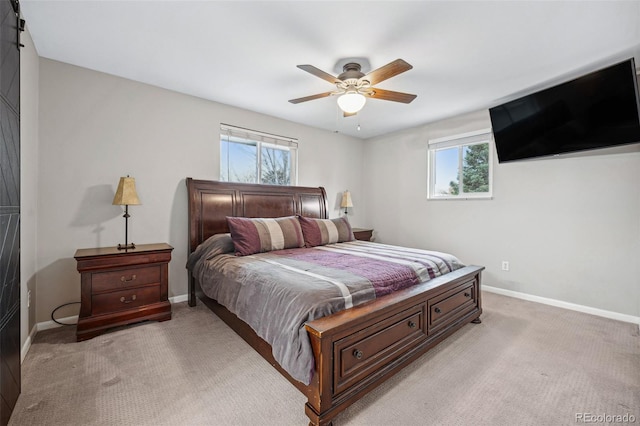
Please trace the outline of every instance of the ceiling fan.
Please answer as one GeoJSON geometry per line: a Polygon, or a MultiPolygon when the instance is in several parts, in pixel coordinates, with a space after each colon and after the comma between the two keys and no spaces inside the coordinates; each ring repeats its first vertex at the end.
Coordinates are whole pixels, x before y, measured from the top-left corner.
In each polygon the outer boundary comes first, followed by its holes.
{"type": "Polygon", "coordinates": [[[345,116],[355,115],[364,106],[367,97],[410,104],[418,95],[380,89],[372,86],[414,68],[409,64],[400,58],[365,75],[361,70],[361,65],[355,62],[346,63],[341,74],[335,77],[311,65],[298,65],[297,67],[329,82],[336,85],[336,90],[290,100],[288,101],[294,104],[336,95],[340,95],[337,101],[345,116]]]}

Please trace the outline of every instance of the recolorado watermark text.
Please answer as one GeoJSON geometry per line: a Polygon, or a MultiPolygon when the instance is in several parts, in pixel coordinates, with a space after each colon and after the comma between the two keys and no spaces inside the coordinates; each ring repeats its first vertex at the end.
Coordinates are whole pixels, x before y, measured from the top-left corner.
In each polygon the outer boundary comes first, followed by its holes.
{"type": "Polygon", "coordinates": [[[591,424],[598,423],[636,423],[636,416],[628,413],[622,414],[593,413],[592,413],[585,412],[581,413],[575,413],[575,423],[587,423],[591,424]]]}

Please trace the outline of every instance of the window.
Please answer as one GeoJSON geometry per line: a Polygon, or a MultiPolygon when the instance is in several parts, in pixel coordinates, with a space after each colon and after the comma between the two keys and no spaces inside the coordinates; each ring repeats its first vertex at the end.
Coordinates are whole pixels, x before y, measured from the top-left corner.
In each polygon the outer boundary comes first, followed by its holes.
{"type": "Polygon", "coordinates": [[[493,147],[490,128],[478,131],[428,141],[428,199],[454,199],[487,198],[492,196],[493,147]]]}
{"type": "Polygon", "coordinates": [[[220,174],[220,181],[270,184],[281,185],[297,185],[297,140],[293,139],[222,124],[220,130],[221,147],[220,174]]]}

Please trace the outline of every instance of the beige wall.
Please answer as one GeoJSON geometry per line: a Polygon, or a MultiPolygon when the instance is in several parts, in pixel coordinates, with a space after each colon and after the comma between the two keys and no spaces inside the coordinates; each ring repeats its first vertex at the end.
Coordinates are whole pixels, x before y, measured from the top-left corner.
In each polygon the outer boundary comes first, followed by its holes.
{"type": "Polygon", "coordinates": [[[365,153],[366,222],[375,228],[378,241],[454,252],[466,263],[486,266],[483,284],[638,317],[640,310],[640,145],[537,160],[500,164],[495,159],[493,200],[427,200],[427,140],[491,127],[488,112],[484,110],[463,116],[369,140],[365,153]],[[510,261],[510,272],[502,272],[502,260],[510,261]]]}
{"type": "MultiPolygon", "coordinates": [[[[131,242],[139,243],[167,242],[175,247],[170,265],[169,297],[186,294],[187,212],[185,177],[216,179],[219,175],[219,124],[225,123],[299,139],[299,160],[298,185],[326,187],[331,217],[339,216],[338,199],[344,188],[351,190],[355,201],[363,198],[362,165],[364,141],[166,90],[59,62],[40,58],[40,156],[38,200],[38,225],[37,322],[48,321],[53,308],[67,302],[78,301],[80,296],[80,279],[73,256],[77,248],[112,246],[124,241],[124,224],[121,207],[110,205],[119,177],[129,174],[135,178],[142,205],[130,207],[129,233],[131,242]]],[[[349,216],[355,226],[359,224],[361,208],[349,216]]],[[[77,315],[77,306],[70,310],[61,310],[58,316],[77,315]]]]}
{"type": "Polygon", "coordinates": [[[20,98],[21,118],[20,126],[21,140],[21,231],[20,252],[21,260],[20,266],[21,282],[21,346],[23,346],[35,324],[37,253],[37,208],[38,150],[38,110],[39,84],[39,59],[28,29],[21,35],[21,41],[25,45],[21,50],[21,67],[20,76],[21,94],[20,98]],[[27,293],[30,289],[32,293],[30,307],[27,306],[28,298],[27,293]]]}

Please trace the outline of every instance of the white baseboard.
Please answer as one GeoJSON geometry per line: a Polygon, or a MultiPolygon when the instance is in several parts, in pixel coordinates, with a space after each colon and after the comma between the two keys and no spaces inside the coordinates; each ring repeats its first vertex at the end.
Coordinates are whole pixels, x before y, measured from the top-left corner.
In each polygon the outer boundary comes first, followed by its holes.
{"type": "MultiPolygon", "coordinates": [[[[41,331],[56,328],[64,326],[59,324],[52,320],[43,322],[37,323],[36,327],[38,332],[41,331]]],[[[76,324],[78,319],[78,315],[71,316],[62,318],[57,318],[56,320],[63,323],[72,325],[76,324]]]]}
{"type": "Polygon", "coordinates": [[[169,299],[171,303],[178,303],[188,301],[188,294],[184,294],[182,295],[171,297],[169,299]]]}
{"type": "Polygon", "coordinates": [[[37,324],[32,327],[32,328],[24,344],[23,345],[21,352],[21,364],[22,364],[31,346],[31,344],[37,332],[37,324]]]}
{"type": "Polygon", "coordinates": [[[482,285],[482,290],[493,293],[530,301],[585,313],[616,320],[640,325],[640,317],[600,309],[544,297],[532,295],[525,293],[490,286],[482,285]]]}

